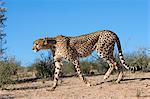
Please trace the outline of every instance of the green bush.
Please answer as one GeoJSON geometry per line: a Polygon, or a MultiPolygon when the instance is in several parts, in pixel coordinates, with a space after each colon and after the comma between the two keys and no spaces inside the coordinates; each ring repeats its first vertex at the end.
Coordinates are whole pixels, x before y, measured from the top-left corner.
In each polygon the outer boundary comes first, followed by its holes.
{"type": "Polygon", "coordinates": [[[0,64],[0,87],[5,84],[12,83],[13,82],[12,75],[14,75],[16,73],[17,69],[17,65],[11,62],[5,62],[1,61],[0,64]]]}
{"type": "Polygon", "coordinates": [[[71,62],[63,62],[62,71],[62,76],[66,76],[68,73],[70,75],[75,74],[75,68],[71,62]]]}
{"type": "Polygon", "coordinates": [[[54,72],[54,64],[53,60],[51,56],[45,56],[42,54],[40,59],[36,60],[38,61],[33,64],[32,65],[30,68],[30,69],[34,69],[38,72],[36,72],[36,77],[39,78],[45,78],[52,77],[52,76],[54,72]]]}
{"type": "MultiPolygon", "coordinates": [[[[89,74],[91,70],[96,70],[98,73],[103,74],[104,74],[109,67],[108,64],[101,59],[100,59],[90,62],[86,60],[80,62],[81,69],[82,73],[87,75],[88,74],[89,74]]],[[[64,67],[63,65],[62,68],[62,73],[63,75],[74,74],[76,73],[76,69],[75,68],[71,62],[63,62],[64,67]]]]}
{"type": "Polygon", "coordinates": [[[102,59],[101,58],[97,59],[95,62],[94,60],[94,63],[96,66],[95,65],[96,71],[97,69],[100,74],[104,74],[108,69],[109,67],[108,63],[107,63],[102,59]]]}
{"type": "Polygon", "coordinates": [[[150,57],[147,55],[145,50],[139,49],[139,50],[135,52],[130,54],[126,54],[125,56],[127,64],[130,66],[138,66],[147,67],[150,61],[150,57]]]}
{"type": "Polygon", "coordinates": [[[85,74],[89,74],[91,70],[96,70],[98,73],[103,74],[104,74],[109,67],[108,64],[101,59],[97,59],[97,60],[91,62],[87,61],[82,61],[81,64],[81,68],[83,73],[85,74]]]}
{"type": "Polygon", "coordinates": [[[81,65],[81,69],[83,73],[84,74],[88,74],[92,65],[91,64],[90,62],[86,61],[82,61],[80,65],[81,65]]]}

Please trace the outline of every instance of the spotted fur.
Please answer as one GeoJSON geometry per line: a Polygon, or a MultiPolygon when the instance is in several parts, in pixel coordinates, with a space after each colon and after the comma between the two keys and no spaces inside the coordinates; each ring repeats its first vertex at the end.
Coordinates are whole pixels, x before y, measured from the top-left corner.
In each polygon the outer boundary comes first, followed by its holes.
{"type": "Polygon", "coordinates": [[[119,74],[118,78],[116,82],[120,82],[121,78],[122,80],[122,75],[123,71],[122,70],[122,66],[118,65],[113,55],[114,53],[114,49],[115,43],[117,44],[119,55],[120,60],[123,65],[126,69],[133,70],[137,70],[137,68],[135,67],[129,67],[129,66],[125,64],[125,61],[123,57],[121,46],[118,36],[113,32],[108,30],[101,30],[103,31],[98,31],[88,34],[80,36],[75,37],[71,37],[63,36],[62,35],[52,38],[47,38],[49,37],[39,39],[34,42],[33,50],[38,51],[44,49],[51,49],[54,57],[55,65],[55,71],[54,78],[53,91],[56,87],[58,82],[59,77],[59,73],[61,68],[63,64],[61,63],[62,59],[63,58],[73,63],[76,69],[79,76],[82,80],[83,82],[89,86],[90,86],[90,84],[87,80],[82,74],[80,68],[79,58],[85,57],[89,55],[95,50],[101,58],[105,60],[109,65],[110,67],[104,76],[104,80],[106,80],[110,75],[114,68],[118,69],[119,73],[119,74]]]}

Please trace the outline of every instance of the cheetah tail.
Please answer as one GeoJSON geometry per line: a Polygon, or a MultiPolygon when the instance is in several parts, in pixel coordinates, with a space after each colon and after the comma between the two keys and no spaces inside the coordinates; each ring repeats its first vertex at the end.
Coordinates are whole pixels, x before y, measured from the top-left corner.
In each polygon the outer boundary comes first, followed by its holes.
{"type": "Polygon", "coordinates": [[[117,37],[116,43],[117,43],[118,50],[119,56],[119,58],[121,62],[125,68],[134,72],[137,71],[142,70],[142,67],[140,66],[136,66],[132,67],[126,64],[124,58],[123,57],[122,50],[119,38],[117,37]]]}

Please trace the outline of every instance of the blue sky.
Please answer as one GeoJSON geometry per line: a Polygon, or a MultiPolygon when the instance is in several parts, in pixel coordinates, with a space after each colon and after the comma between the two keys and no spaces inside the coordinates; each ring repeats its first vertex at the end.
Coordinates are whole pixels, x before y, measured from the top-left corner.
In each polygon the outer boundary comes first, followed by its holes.
{"type": "Polygon", "coordinates": [[[8,10],[6,14],[7,18],[5,31],[7,34],[7,44],[5,45],[8,49],[7,50],[7,54],[16,56],[16,58],[22,62],[22,65],[28,65],[33,64],[34,60],[43,52],[35,53],[31,50],[33,43],[33,41],[41,37],[47,36],[52,37],[59,35],[72,36],[77,36],[82,34],[86,34],[94,31],[106,29],[114,31],[120,38],[123,50],[124,53],[128,52],[132,52],[136,50],[141,47],[150,48],[150,29],[148,28],[150,24],[148,17],[150,17],[149,12],[150,12],[149,7],[149,0],[7,0],[5,6],[8,10]]]}

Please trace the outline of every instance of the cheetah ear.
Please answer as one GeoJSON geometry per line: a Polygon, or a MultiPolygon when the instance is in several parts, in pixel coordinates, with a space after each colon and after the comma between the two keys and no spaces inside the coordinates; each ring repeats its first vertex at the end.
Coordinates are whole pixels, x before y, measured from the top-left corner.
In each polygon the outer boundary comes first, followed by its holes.
{"type": "Polygon", "coordinates": [[[44,45],[51,44],[56,44],[56,40],[55,39],[46,37],[44,40],[44,45]]]}
{"type": "Polygon", "coordinates": [[[52,44],[56,44],[56,40],[52,39],[51,40],[47,40],[48,43],[52,44]]]}
{"type": "Polygon", "coordinates": [[[47,35],[46,38],[43,39],[44,46],[45,45],[49,44],[48,43],[47,41],[48,39],[47,35]]]}

